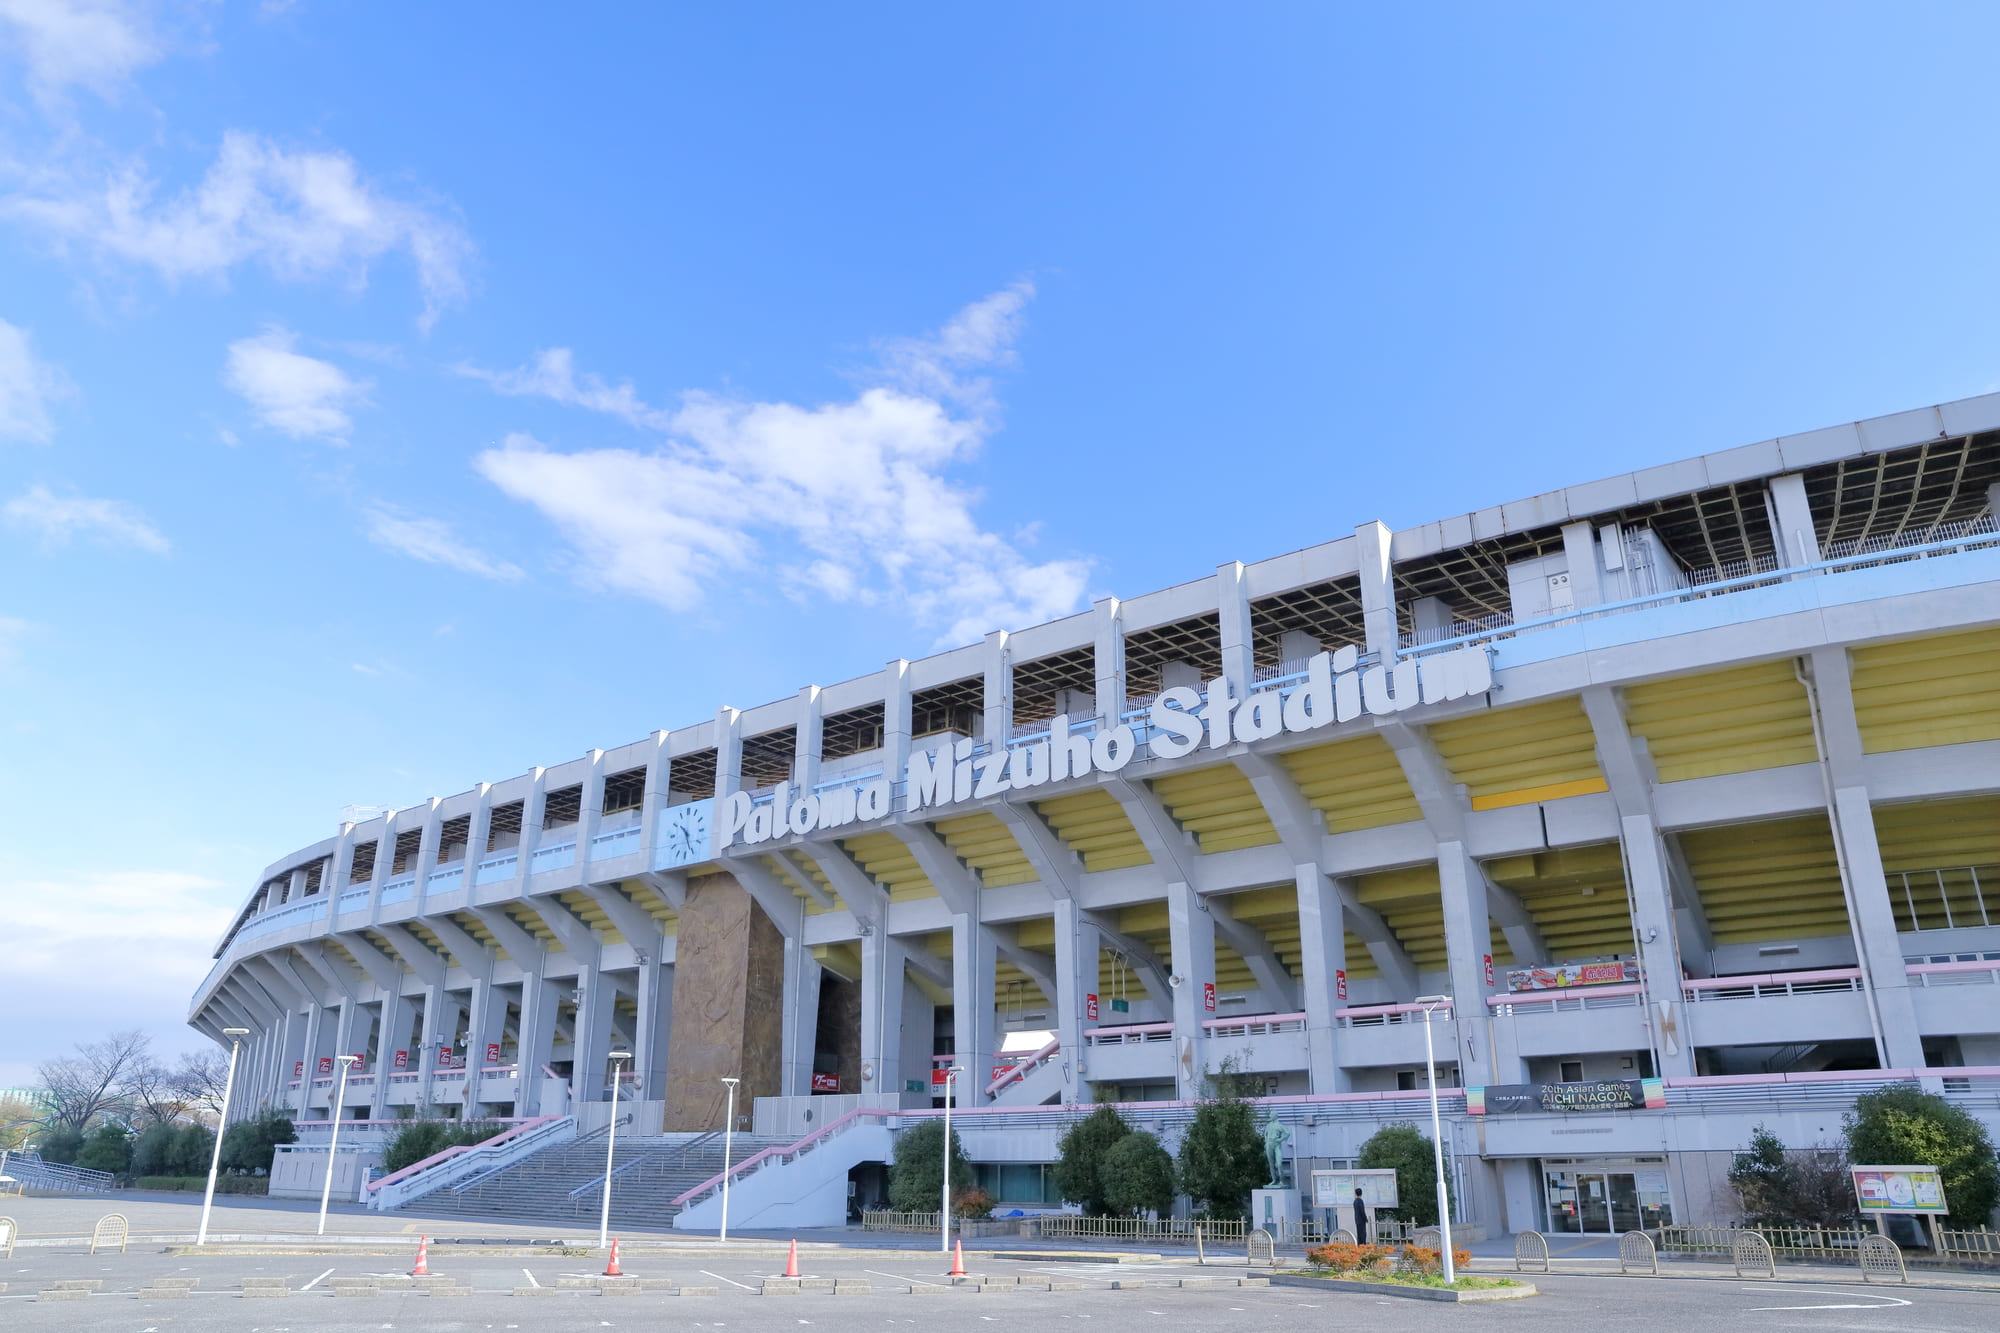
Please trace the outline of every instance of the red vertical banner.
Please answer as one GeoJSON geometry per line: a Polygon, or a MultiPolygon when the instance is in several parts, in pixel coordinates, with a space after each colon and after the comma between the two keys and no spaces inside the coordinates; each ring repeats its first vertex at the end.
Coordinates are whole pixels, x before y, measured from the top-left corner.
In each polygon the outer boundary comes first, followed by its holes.
{"type": "Polygon", "coordinates": [[[394,1068],[398,1070],[403,1070],[407,1068],[408,1058],[408,1050],[396,1050],[394,1058],[394,1068]]]}
{"type": "Polygon", "coordinates": [[[1494,986],[1494,972],[1493,959],[1490,954],[1483,955],[1485,984],[1489,987],[1494,986]]]}
{"type": "Polygon", "coordinates": [[[333,1057],[318,1057],[317,1066],[318,1075],[327,1075],[332,1073],[333,1063],[333,1057]]]}
{"type": "Polygon", "coordinates": [[[1215,1012],[1217,1007],[1216,991],[1215,984],[1211,982],[1204,982],[1203,987],[1203,999],[1204,1009],[1208,1012],[1215,1012]]]}
{"type": "Polygon", "coordinates": [[[448,1043],[440,1043],[438,1050],[437,1067],[441,1069],[449,1069],[453,1067],[453,1047],[448,1043]]]}
{"type": "Polygon", "coordinates": [[[298,1078],[303,1076],[304,1064],[304,1060],[295,1061],[294,1073],[294,1077],[298,1078]]]}
{"type": "Polygon", "coordinates": [[[497,1064],[501,1057],[501,1044],[496,1042],[486,1044],[486,1059],[489,1064],[497,1064]]]}
{"type": "Polygon", "coordinates": [[[353,1063],[350,1073],[356,1074],[364,1072],[365,1066],[365,1056],[361,1053],[355,1053],[353,1056],[353,1063]]]}
{"type": "Polygon", "coordinates": [[[1335,995],[1338,1000],[1344,1002],[1348,999],[1347,975],[1344,970],[1335,970],[1335,995]]]}
{"type": "Polygon", "coordinates": [[[1099,1016],[1099,996],[1094,993],[1087,993],[1085,997],[1084,1012],[1085,1019],[1096,1021],[1099,1016]]]}

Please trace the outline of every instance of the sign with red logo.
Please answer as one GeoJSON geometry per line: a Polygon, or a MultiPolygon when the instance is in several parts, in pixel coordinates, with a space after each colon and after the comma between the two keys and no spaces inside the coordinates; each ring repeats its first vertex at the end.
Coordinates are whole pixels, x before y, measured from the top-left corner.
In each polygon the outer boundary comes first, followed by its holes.
{"type": "Polygon", "coordinates": [[[992,1066],[990,1081],[996,1081],[1008,1073],[1014,1067],[1010,1065],[1001,1064],[992,1066]]]}
{"type": "Polygon", "coordinates": [[[1348,999],[1347,975],[1344,970],[1335,970],[1335,990],[1337,999],[1344,1002],[1348,999]]]}
{"type": "Polygon", "coordinates": [[[1203,987],[1203,999],[1204,1009],[1209,1012],[1215,1012],[1217,1007],[1216,991],[1215,984],[1211,982],[1204,982],[1203,987]]]}
{"type": "Polygon", "coordinates": [[[449,1043],[441,1043],[438,1049],[437,1067],[447,1069],[454,1067],[453,1048],[449,1043]]]}
{"type": "Polygon", "coordinates": [[[334,1062],[332,1056],[318,1058],[317,1071],[319,1075],[326,1075],[331,1074],[334,1062]]]}
{"type": "Polygon", "coordinates": [[[931,1083],[934,1088],[944,1087],[950,1081],[947,1067],[938,1066],[933,1068],[931,1076],[931,1083]]]}
{"type": "Polygon", "coordinates": [[[408,1060],[408,1050],[396,1050],[394,1058],[394,1068],[398,1070],[403,1070],[407,1068],[408,1060]]]}
{"type": "Polygon", "coordinates": [[[501,1043],[487,1043],[486,1050],[486,1059],[489,1064],[497,1064],[501,1058],[501,1043]]]}
{"type": "Polygon", "coordinates": [[[304,1060],[295,1062],[294,1073],[294,1078],[302,1077],[304,1066],[304,1060]]]}
{"type": "Polygon", "coordinates": [[[1493,960],[1490,954],[1483,955],[1485,985],[1491,987],[1494,983],[1494,971],[1493,960]]]}
{"type": "Polygon", "coordinates": [[[837,1074],[815,1073],[811,1077],[811,1090],[815,1093],[838,1093],[840,1089],[840,1080],[837,1074]]]}
{"type": "Polygon", "coordinates": [[[360,1053],[355,1053],[352,1057],[353,1063],[350,1072],[355,1073],[363,1072],[365,1065],[365,1056],[360,1053]]]}
{"type": "Polygon", "coordinates": [[[1099,1018],[1099,996],[1093,992],[1085,994],[1084,1015],[1086,1019],[1094,1021],[1099,1018]]]}

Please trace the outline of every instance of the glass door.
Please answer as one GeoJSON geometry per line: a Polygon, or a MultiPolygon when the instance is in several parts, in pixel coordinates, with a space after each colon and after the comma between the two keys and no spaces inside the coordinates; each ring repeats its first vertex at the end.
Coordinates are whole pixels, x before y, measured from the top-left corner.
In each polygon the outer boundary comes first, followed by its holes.
{"type": "Polygon", "coordinates": [[[1610,1230],[1610,1211],[1606,1175],[1599,1173],[1579,1173],[1577,1177],[1579,1230],[1586,1234],[1607,1234],[1610,1230]]]}
{"type": "Polygon", "coordinates": [[[1642,1224],[1639,1194],[1635,1173],[1614,1172],[1608,1174],[1610,1213],[1612,1229],[1619,1234],[1640,1229],[1642,1224]]]}

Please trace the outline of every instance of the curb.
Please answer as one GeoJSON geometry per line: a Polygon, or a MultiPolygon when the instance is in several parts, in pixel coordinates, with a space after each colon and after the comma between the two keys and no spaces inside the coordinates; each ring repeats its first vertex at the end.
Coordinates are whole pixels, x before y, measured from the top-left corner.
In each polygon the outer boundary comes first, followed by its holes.
{"type": "Polygon", "coordinates": [[[1526,1298],[1540,1294],[1532,1284],[1523,1283],[1515,1287],[1456,1291],[1383,1282],[1364,1282],[1327,1278],[1277,1274],[1268,1279],[1271,1285],[1300,1287],[1323,1291],[1334,1290],[1355,1294],[1364,1294],[1451,1303],[1459,1303],[1526,1298]]]}

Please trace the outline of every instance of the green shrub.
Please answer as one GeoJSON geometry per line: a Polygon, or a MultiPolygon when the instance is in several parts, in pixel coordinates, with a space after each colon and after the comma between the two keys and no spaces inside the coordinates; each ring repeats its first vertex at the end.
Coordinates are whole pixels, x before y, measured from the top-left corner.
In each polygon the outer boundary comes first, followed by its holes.
{"type": "Polygon", "coordinates": [[[1162,1217],[1171,1212],[1175,1196],[1174,1161],[1155,1136],[1148,1132],[1133,1132],[1117,1142],[1104,1156],[1100,1171],[1105,1202],[1115,1213],[1140,1214],[1150,1211],[1162,1217]]]}
{"type": "MultiPolygon", "coordinates": [[[[206,1174],[198,1175],[178,1175],[142,1176],[135,1179],[134,1187],[143,1190],[188,1192],[200,1193],[206,1190],[206,1174]]],[[[262,1196],[267,1194],[269,1181],[264,1177],[217,1175],[216,1194],[221,1195],[262,1196]]]]}
{"type": "MultiPolygon", "coordinates": [[[[936,1212],[942,1205],[944,1137],[941,1119],[927,1119],[896,1135],[894,1149],[894,1162],[889,1171],[889,1198],[892,1209],[905,1212],[936,1212]]],[[[969,1188],[976,1183],[974,1169],[964,1155],[958,1133],[955,1128],[950,1136],[951,1178],[969,1188]]]]}
{"type": "Polygon", "coordinates": [[[1247,1217],[1251,1191],[1264,1185],[1268,1176],[1268,1163],[1252,1104],[1231,1096],[1203,1103],[1198,1109],[1180,1147],[1178,1163],[1181,1188],[1207,1217],[1219,1220],[1239,1220],[1247,1217]]]}
{"type": "Polygon", "coordinates": [[[1395,1212],[1405,1219],[1423,1226],[1437,1226],[1437,1175],[1433,1143],[1412,1124],[1402,1123],[1384,1126],[1364,1143],[1355,1165],[1365,1169],[1395,1169],[1400,1204],[1395,1212]]]}
{"type": "Polygon", "coordinates": [[[125,1173],[129,1165],[132,1151],[132,1136],[122,1126],[106,1123],[91,1133],[76,1156],[74,1164],[79,1168],[121,1175],[125,1173]]]}
{"type": "Polygon", "coordinates": [[[70,1126],[63,1125],[52,1128],[40,1136],[36,1146],[43,1161],[65,1165],[73,1165],[84,1145],[84,1136],[80,1130],[70,1126]]]}
{"type": "Polygon", "coordinates": [[[1066,1201],[1080,1205],[1085,1214],[1091,1216],[1110,1216],[1116,1210],[1107,1198],[1102,1175],[1103,1164],[1108,1153],[1133,1132],[1114,1105],[1100,1104],[1089,1116],[1073,1125],[1064,1134],[1058,1144],[1059,1158],[1052,1171],[1061,1197],[1066,1201]]]}
{"type": "Polygon", "coordinates": [[[1931,1165],[1939,1169],[1951,1220],[1961,1228],[1985,1227],[2000,1196],[2000,1165],[1996,1165],[1993,1146],[1983,1125],[1967,1111],[1910,1083],[1886,1088],[1860,1096],[1845,1120],[1849,1162],[1856,1165],[1931,1165]]]}
{"type": "Polygon", "coordinates": [[[294,1143],[297,1137],[292,1121],[282,1113],[267,1111],[255,1117],[236,1122],[224,1133],[221,1165],[223,1170],[242,1175],[268,1175],[277,1145],[294,1143]]]}
{"type": "Polygon", "coordinates": [[[507,1127],[488,1121],[457,1122],[442,1120],[419,1120],[405,1124],[385,1151],[382,1164],[383,1174],[390,1174],[404,1169],[454,1146],[474,1146],[504,1131],[507,1127]]]}

